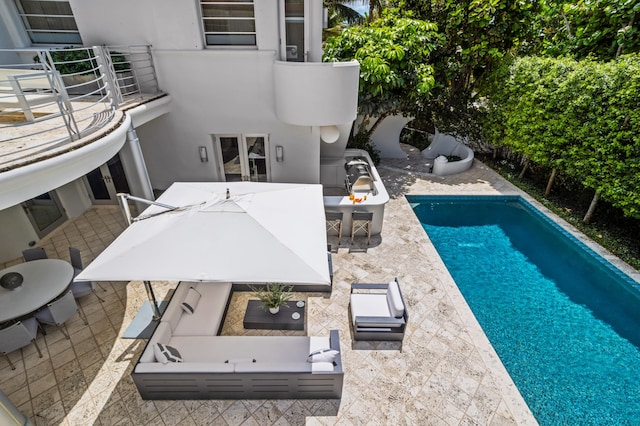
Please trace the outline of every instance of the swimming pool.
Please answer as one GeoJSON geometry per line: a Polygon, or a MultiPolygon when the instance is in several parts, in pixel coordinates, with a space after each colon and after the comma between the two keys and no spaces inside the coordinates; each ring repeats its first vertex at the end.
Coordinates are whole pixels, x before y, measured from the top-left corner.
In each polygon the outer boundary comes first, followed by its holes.
{"type": "Polygon", "coordinates": [[[478,197],[406,196],[414,211],[512,378],[539,423],[543,425],[574,424],[628,424],[640,421],[640,286],[521,198],[516,196],[478,197]]]}

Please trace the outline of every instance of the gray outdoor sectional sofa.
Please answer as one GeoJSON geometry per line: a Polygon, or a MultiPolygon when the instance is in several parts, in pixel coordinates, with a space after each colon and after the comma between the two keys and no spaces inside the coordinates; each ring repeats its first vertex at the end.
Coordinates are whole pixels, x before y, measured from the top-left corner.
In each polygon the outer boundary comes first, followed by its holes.
{"type": "Polygon", "coordinates": [[[143,399],[189,399],[333,399],[342,397],[343,375],[338,331],[333,329],[327,337],[305,336],[218,336],[232,292],[232,284],[180,282],[155,331],[151,337],[132,373],[132,377],[143,399]],[[316,358],[316,362],[308,362],[309,354],[334,349],[332,361],[316,358]],[[193,313],[189,313],[182,307],[183,303],[194,306],[193,313]],[[181,362],[166,361],[180,357],[181,362]]]}

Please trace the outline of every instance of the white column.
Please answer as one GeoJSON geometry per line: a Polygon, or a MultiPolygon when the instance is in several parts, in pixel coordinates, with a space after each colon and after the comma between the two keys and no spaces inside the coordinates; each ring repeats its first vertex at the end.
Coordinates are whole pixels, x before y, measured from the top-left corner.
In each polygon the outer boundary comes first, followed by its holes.
{"type": "MultiPolygon", "coordinates": [[[[120,152],[120,155],[124,170],[125,170],[131,194],[143,198],[150,200],[155,200],[153,189],[151,184],[138,137],[132,124],[127,132],[126,142],[120,152]]],[[[139,212],[147,206],[141,205],[138,205],[139,212]]]]}

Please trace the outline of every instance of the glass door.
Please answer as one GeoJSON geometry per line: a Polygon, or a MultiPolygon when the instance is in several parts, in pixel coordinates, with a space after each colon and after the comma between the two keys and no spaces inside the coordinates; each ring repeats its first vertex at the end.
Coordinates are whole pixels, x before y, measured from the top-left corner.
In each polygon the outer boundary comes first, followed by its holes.
{"type": "Polygon", "coordinates": [[[67,217],[55,192],[49,192],[24,202],[23,201],[22,206],[25,211],[39,238],[41,238],[66,221],[67,217]]]}
{"type": "Polygon", "coordinates": [[[268,182],[267,137],[263,135],[217,135],[215,138],[215,150],[218,156],[220,172],[226,182],[241,181],[268,182]]]}
{"type": "Polygon", "coordinates": [[[284,22],[281,22],[281,39],[283,56],[281,60],[296,62],[302,62],[306,61],[306,53],[308,50],[305,32],[305,0],[280,0],[280,4],[281,16],[284,16],[284,22]]]}
{"type": "Polygon", "coordinates": [[[267,182],[267,168],[266,153],[265,136],[245,136],[248,164],[248,175],[250,181],[259,182],[267,182]]]}
{"type": "Polygon", "coordinates": [[[217,136],[216,138],[218,155],[221,171],[225,181],[229,182],[244,181],[244,173],[243,175],[240,153],[241,153],[240,138],[239,136],[217,136]]]}
{"type": "Polygon", "coordinates": [[[85,175],[86,181],[90,190],[89,191],[90,196],[94,204],[117,204],[117,192],[130,193],[129,187],[119,155],[116,155],[106,163],[85,175]]]}

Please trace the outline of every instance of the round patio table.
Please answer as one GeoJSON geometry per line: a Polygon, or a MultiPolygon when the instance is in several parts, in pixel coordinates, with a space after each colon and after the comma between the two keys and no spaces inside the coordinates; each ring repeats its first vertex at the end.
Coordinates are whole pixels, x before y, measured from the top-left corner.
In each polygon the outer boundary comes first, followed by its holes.
{"type": "Polygon", "coordinates": [[[63,293],[69,286],[73,278],[74,271],[72,265],[65,261],[57,259],[40,259],[19,264],[0,270],[0,277],[9,272],[19,272],[24,279],[21,287],[10,291],[0,286],[0,323],[25,316],[36,311],[63,293]]]}

